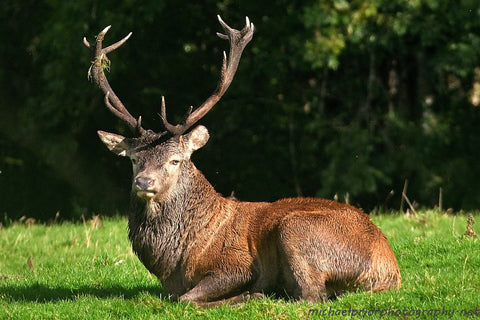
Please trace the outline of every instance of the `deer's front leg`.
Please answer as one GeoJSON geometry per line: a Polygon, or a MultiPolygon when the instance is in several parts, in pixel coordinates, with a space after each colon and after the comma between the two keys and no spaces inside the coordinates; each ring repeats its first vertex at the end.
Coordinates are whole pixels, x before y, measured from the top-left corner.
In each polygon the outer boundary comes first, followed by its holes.
{"type": "Polygon", "coordinates": [[[242,292],[246,284],[246,277],[242,276],[236,276],[221,274],[217,275],[211,275],[204,278],[193,288],[178,298],[181,301],[188,301],[203,307],[212,307],[221,304],[237,303],[254,298],[259,298],[264,296],[259,293],[253,293],[245,292],[235,295],[237,292],[242,292]]]}

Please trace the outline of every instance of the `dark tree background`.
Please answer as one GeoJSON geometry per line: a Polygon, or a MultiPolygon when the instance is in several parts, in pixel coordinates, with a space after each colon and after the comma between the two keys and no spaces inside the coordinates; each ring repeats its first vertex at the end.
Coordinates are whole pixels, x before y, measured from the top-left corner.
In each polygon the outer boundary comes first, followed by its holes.
{"type": "Polygon", "coordinates": [[[24,215],[49,220],[59,211],[61,217],[72,218],[95,213],[109,214],[124,213],[128,205],[131,169],[128,160],[116,157],[103,146],[96,135],[98,129],[129,135],[128,129],[105,109],[101,91],[86,79],[91,55],[81,42],[84,35],[90,40],[107,25],[113,25],[104,43],[113,43],[133,30],[133,36],[122,48],[111,54],[110,83],[134,116],[142,115],[146,127],[161,131],[161,122],[158,115],[161,96],[165,96],[170,120],[180,119],[189,105],[197,106],[214,90],[218,77],[222,53],[229,45],[214,34],[220,30],[216,17],[217,12],[233,27],[242,28],[246,14],[256,25],[256,34],[246,49],[235,79],[225,97],[201,122],[209,128],[212,137],[207,146],[194,155],[194,161],[220,193],[228,195],[233,191],[242,200],[268,200],[299,195],[331,198],[335,195],[365,209],[398,209],[402,190],[408,179],[408,197],[423,206],[436,206],[442,189],[444,207],[467,209],[480,207],[480,168],[477,151],[480,145],[480,5],[477,0],[283,1],[211,1],[118,1],[4,0],[0,5],[1,34],[0,67],[0,214],[13,219],[24,215]]]}

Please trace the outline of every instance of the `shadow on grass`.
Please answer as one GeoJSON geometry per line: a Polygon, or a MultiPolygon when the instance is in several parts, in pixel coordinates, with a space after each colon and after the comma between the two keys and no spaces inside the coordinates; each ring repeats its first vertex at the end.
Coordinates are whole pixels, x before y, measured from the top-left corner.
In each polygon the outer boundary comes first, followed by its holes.
{"type": "Polygon", "coordinates": [[[48,286],[44,284],[35,284],[26,286],[0,286],[0,298],[3,300],[20,302],[22,301],[44,303],[60,301],[72,301],[82,297],[93,297],[101,299],[114,298],[127,299],[125,300],[133,299],[141,295],[145,294],[157,297],[162,297],[162,299],[169,299],[160,286],[140,286],[131,288],[119,286],[92,287],[88,286],[77,288],[71,288],[55,286],[48,286]]]}

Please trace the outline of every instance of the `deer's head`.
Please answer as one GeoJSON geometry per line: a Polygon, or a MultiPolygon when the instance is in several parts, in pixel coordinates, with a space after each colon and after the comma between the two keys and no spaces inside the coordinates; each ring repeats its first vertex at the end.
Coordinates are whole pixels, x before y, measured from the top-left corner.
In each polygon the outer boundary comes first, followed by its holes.
{"type": "Polygon", "coordinates": [[[172,137],[166,140],[154,135],[144,135],[138,138],[127,138],[120,135],[102,131],[98,131],[99,137],[108,148],[117,155],[129,157],[132,163],[133,173],[132,189],[139,197],[147,200],[152,199],[158,201],[163,201],[169,196],[173,187],[177,185],[178,180],[181,175],[182,171],[191,167],[190,158],[192,152],[202,147],[208,141],[209,135],[207,129],[203,126],[197,126],[188,133],[177,137],[172,137]]]}
{"type": "Polygon", "coordinates": [[[245,27],[240,31],[231,28],[218,16],[219,21],[226,34],[216,33],[220,38],[230,40],[230,50],[228,59],[224,51],[221,75],[216,89],[204,103],[194,110],[191,106],[181,124],[173,125],[166,120],[166,112],[165,101],[162,96],[161,111],[161,117],[166,130],[158,133],[151,130],[145,130],[141,124],[141,116],[137,119],[130,114],[111,87],[104,73],[104,69],[110,64],[107,54],[124,44],[131,35],[131,33],[121,40],[105,48],[101,45],[110,25],[97,35],[95,47],[84,38],[84,44],[93,51],[93,61],[88,73],[95,81],[105,94],[105,104],[112,113],[127,123],[134,133],[134,137],[126,137],[116,134],[102,131],[98,131],[99,137],[109,150],[121,156],[126,156],[131,159],[133,167],[133,175],[132,188],[138,197],[148,200],[162,201],[168,198],[183,173],[194,165],[189,161],[192,153],[203,146],[208,141],[209,135],[207,129],[203,126],[198,126],[188,132],[187,131],[211,109],[221,98],[229,86],[236,72],[242,52],[253,36],[254,26],[247,17],[245,27]]]}

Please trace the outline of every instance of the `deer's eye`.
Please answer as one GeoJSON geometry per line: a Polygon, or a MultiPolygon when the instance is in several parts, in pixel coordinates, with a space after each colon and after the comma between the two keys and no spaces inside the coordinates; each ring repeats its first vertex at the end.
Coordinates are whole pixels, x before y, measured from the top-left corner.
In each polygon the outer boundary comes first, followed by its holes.
{"type": "Polygon", "coordinates": [[[137,159],[133,158],[132,157],[131,161],[133,165],[136,165],[137,163],[137,159]]]}
{"type": "Polygon", "coordinates": [[[171,160],[170,163],[171,165],[175,166],[179,164],[181,162],[178,160],[171,160]]]}

